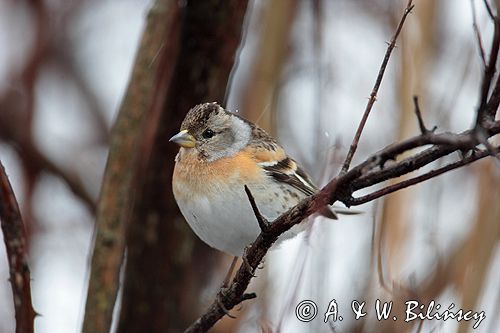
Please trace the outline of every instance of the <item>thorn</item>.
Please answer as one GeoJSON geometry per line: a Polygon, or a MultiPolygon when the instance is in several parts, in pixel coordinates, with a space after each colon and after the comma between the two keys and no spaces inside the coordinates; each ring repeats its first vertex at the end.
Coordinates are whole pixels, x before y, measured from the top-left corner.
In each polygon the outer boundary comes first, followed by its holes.
{"type": "Polygon", "coordinates": [[[253,299],[257,297],[256,293],[252,292],[253,293],[247,293],[243,294],[242,299],[242,301],[253,299]]]}
{"type": "Polygon", "coordinates": [[[427,135],[425,134],[433,133],[437,128],[437,126],[434,126],[432,130],[428,130],[425,125],[421,112],[418,100],[418,96],[414,95],[413,98],[414,106],[414,110],[417,117],[419,127],[422,135],[427,135]]]}
{"type": "Polygon", "coordinates": [[[259,210],[257,206],[254,198],[250,190],[247,185],[244,185],[244,188],[251,205],[255,216],[256,216],[258,222],[262,233],[266,233],[268,232],[271,225],[267,219],[263,217],[259,210]]]}
{"type": "Polygon", "coordinates": [[[236,264],[238,258],[239,257],[235,256],[232,261],[227,273],[224,279],[221,287],[223,288],[227,288],[229,285],[230,280],[236,264]]]}

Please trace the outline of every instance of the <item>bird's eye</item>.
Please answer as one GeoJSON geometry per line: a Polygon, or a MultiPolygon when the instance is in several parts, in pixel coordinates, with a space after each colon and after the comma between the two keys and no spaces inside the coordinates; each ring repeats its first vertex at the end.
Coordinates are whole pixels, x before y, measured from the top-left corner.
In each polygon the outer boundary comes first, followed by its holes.
{"type": "Polygon", "coordinates": [[[207,139],[208,139],[214,136],[216,134],[210,129],[206,129],[202,134],[203,137],[207,139]]]}

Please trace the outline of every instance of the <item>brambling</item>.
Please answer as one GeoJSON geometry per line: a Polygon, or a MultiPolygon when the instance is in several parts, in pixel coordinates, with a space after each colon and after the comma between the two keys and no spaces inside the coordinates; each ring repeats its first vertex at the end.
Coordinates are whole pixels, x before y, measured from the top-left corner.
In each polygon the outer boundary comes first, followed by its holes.
{"type": "MultiPolygon", "coordinates": [[[[272,221],[304,198],[318,191],[310,178],[271,136],[258,126],[233,113],[228,112],[216,103],[205,103],[193,107],[187,114],[181,125],[181,131],[170,139],[181,147],[176,157],[172,186],[175,199],[184,217],[197,236],[212,247],[235,256],[242,256],[245,247],[255,240],[261,231],[244,188],[245,184],[249,188],[261,213],[268,221],[272,221]]],[[[302,222],[281,236],[278,241],[292,237],[304,228],[302,222]]],[[[336,218],[335,212],[331,211],[329,217],[336,218]]]]}

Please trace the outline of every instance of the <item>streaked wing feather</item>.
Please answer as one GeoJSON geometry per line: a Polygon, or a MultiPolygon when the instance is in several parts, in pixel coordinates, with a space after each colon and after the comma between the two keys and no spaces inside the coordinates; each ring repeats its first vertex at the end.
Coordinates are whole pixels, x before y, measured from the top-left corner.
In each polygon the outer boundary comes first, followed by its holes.
{"type": "Polygon", "coordinates": [[[307,175],[293,160],[288,157],[286,157],[272,165],[262,165],[267,174],[277,181],[283,183],[287,184],[307,195],[311,195],[316,192],[316,188],[310,179],[307,175]]]}
{"type": "MultiPolygon", "coordinates": [[[[287,184],[308,196],[314,194],[318,189],[304,171],[298,166],[296,162],[287,156],[283,148],[268,134],[265,131],[251,123],[248,124],[252,127],[252,139],[248,147],[258,164],[264,169],[266,173],[279,183],[287,184]]],[[[337,211],[331,207],[327,206],[319,211],[321,215],[331,219],[337,219],[337,211]]],[[[352,212],[344,210],[339,210],[338,214],[357,214],[360,212],[352,212]]]]}

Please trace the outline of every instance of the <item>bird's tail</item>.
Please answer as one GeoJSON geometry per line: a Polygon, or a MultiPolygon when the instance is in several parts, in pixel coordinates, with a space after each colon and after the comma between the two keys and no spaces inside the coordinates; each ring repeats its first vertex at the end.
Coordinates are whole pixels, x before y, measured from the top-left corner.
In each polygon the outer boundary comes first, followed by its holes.
{"type": "Polygon", "coordinates": [[[340,207],[335,205],[333,206],[326,206],[319,211],[319,215],[323,216],[327,218],[336,220],[338,219],[338,215],[357,215],[365,213],[363,211],[355,210],[343,207],[340,207]]]}

